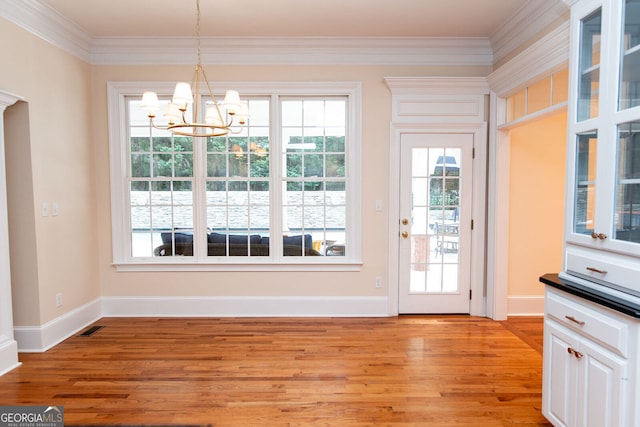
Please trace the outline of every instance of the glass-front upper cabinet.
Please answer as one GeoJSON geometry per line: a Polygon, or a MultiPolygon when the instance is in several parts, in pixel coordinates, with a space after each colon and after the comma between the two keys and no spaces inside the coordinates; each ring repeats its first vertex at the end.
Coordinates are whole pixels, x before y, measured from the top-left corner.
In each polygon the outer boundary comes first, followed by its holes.
{"type": "Polygon", "coordinates": [[[592,118],[598,116],[599,100],[600,70],[601,44],[601,32],[602,10],[598,9],[581,21],[580,32],[579,73],[579,79],[577,115],[579,121],[592,118]]]}
{"type": "Polygon", "coordinates": [[[595,203],[597,151],[597,134],[594,132],[587,132],[577,135],[576,158],[576,173],[574,203],[574,220],[573,231],[574,233],[590,235],[595,232],[594,226],[595,222],[595,203]]]}
{"type": "Polygon", "coordinates": [[[568,163],[569,199],[567,206],[566,239],[568,243],[640,257],[640,0],[586,0],[576,2],[572,8],[571,33],[576,43],[572,44],[570,64],[569,140],[570,159],[568,163]]]}
{"type": "Polygon", "coordinates": [[[622,33],[620,63],[620,80],[618,108],[622,110],[640,105],[640,0],[626,0],[623,5],[623,11],[624,21],[622,25],[622,33]]]}
{"type": "Polygon", "coordinates": [[[640,121],[618,125],[617,163],[615,215],[614,239],[629,242],[640,243],[640,121]]]}

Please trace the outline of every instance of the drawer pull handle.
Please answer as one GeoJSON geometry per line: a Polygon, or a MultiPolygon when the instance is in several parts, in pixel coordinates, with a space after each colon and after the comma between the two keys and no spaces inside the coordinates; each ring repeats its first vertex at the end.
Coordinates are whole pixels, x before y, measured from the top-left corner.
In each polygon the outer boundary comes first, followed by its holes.
{"type": "Polygon", "coordinates": [[[572,316],[568,316],[568,314],[565,318],[581,326],[584,326],[586,322],[578,320],[574,317],[572,316]]]}
{"type": "Polygon", "coordinates": [[[605,270],[601,270],[597,268],[593,267],[586,267],[587,270],[593,272],[605,275],[608,272],[605,270]]]}

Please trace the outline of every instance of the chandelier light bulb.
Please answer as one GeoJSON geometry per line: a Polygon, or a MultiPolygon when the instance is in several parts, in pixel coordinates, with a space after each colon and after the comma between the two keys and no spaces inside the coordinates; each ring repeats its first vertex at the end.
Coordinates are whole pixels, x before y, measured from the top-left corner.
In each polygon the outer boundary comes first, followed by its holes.
{"type": "Polygon", "coordinates": [[[165,117],[168,119],[170,124],[176,123],[180,123],[182,119],[182,111],[181,113],[180,108],[177,104],[173,103],[169,103],[164,114],[164,118],[165,117]]]}
{"type": "Polygon", "coordinates": [[[238,91],[232,90],[228,90],[226,93],[225,98],[223,102],[225,109],[232,115],[237,113],[240,108],[241,103],[238,91]]]}
{"type": "Polygon", "coordinates": [[[190,84],[185,82],[177,82],[173,96],[173,103],[178,105],[182,105],[189,104],[193,103],[193,96],[190,84]]]}
{"type": "Polygon", "coordinates": [[[140,108],[149,113],[153,113],[160,109],[160,104],[156,93],[149,91],[143,93],[142,102],[141,100],[140,108]]]}

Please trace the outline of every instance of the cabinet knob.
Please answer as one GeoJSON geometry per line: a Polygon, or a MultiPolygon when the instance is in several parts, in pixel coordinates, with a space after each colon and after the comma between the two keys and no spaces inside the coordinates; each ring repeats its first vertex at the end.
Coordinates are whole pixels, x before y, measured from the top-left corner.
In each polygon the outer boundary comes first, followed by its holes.
{"type": "Polygon", "coordinates": [[[570,347],[568,347],[567,350],[568,354],[571,355],[575,356],[578,359],[580,359],[584,357],[584,355],[580,352],[570,347]]]}

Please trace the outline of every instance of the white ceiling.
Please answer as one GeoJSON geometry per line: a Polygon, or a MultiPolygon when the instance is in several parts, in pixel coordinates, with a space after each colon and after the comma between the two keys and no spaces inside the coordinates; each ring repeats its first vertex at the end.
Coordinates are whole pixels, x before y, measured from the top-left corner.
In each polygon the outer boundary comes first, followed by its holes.
{"type": "MultiPolygon", "coordinates": [[[[489,38],[496,30],[529,1],[535,3],[541,0],[234,0],[201,0],[201,36],[246,37],[470,37],[489,38]]],[[[41,0],[47,5],[61,14],[95,38],[110,37],[191,37],[195,35],[196,0],[41,0]]]]}

